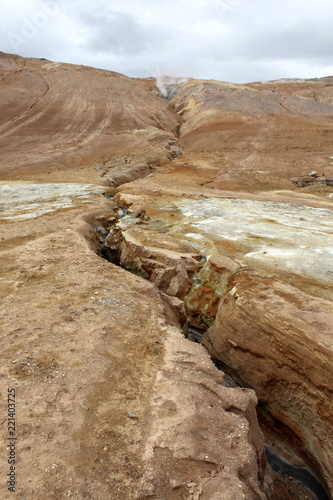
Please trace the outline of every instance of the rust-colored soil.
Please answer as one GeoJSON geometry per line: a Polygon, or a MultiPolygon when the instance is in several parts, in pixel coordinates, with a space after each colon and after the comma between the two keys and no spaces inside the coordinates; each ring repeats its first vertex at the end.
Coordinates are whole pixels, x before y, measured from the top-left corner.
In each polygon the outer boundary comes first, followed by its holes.
{"type": "MultiPolygon", "coordinates": [[[[233,296],[228,283],[244,271],[256,277],[256,283],[273,283],[270,297],[272,305],[288,302],[288,319],[275,310],[274,320],[278,337],[295,310],[314,302],[325,308],[325,325],[331,324],[332,283],[317,277],[311,279],[287,267],[275,270],[267,264],[248,264],[249,243],[221,237],[197,228],[195,216],[181,212],[181,202],[217,199],[294,205],[326,211],[332,210],[332,188],[326,185],[298,188],[290,179],[316,171],[325,178],[333,177],[332,79],[242,86],[192,80],[183,83],[170,104],[160,98],[153,80],[133,79],[114,73],[0,53],[1,114],[0,119],[1,324],[0,347],[1,407],[0,498],[98,500],[157,499],[218,500],[311,498],[310,494],[271,475],[264,456],[264,440],[254,411],[257,400],[254,390],[225,387],[222,373],[214,366],[205,348],[185,340],[185,302],[196,326],[211,325],[223,294],[231,301],[223,306],[230,312],[227,331],[258,321],[250,315],[262,306],[251,297],[255,305],[246,319],[232,309],[233,296]],[[8,454],[7,389],[16,389],[16,471],[15,494],[7,490],[8,454]],[[109,237],[109,252],[116,243],[122,251],[121,264],[132,272],[102,259],[99,244],[114,226],[118,230],[109,237]],[[293,301],[273,294],[274,289],[286,289],[293,301]],[[65,193],[50,184],[63,185],[65,193]],[[196,278],[197,289],[191,288],[196,278]]],[[[224,321],[220,317],[206,344],[218,339],[211,350],[219,357],[219,345],[228,350],[228,359],[237,360],[237,345],[224,338],[218,328],[224,321]]],[[[333,486],[325,457],[331,457],[332,440],[327,433],[325,451],[315,449],[313,457],[327,484],[333,486]]],[[[322,372],[308,387],[302,378],[293,408],[311,401],[313,407],[323,396],[302,399],[302,389],[321,392],[322,372]]],[[[327,432],[331,406],[327,399],[324,414],[317,412],[323,432],[327,432]]],[[[257,354],[251,343],[253,359],[247,358],[244,373],[254,368],[257,354]]],[[[303,424],[294,427],[305,444],[311,446],[303,424]]],[[[263,215],[263,223],[278,226],[273,213],[263,215]]],[[[332,352],[332,338],[327,334],[325,353],[332,352]]],[[[331,364],[327,361],[327,387],[332,381],[331,364]]],[[[310,356],[308,362],[312,370],[323,370],[310,356]]],[[[268,386],[273,377],[265,365],[268,386]]],[[[314,340],[318,324],[311,324],[314,340]]],[[[285,360],[287,350],[282,345],[280,352],[285,360]]]]}

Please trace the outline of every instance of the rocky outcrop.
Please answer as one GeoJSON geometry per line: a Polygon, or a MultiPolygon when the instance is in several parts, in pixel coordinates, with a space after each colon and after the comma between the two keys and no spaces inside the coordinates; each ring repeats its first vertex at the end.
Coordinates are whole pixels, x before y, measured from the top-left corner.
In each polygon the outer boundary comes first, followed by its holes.
{"type": "Polygon", "coordinates": [[[265,410],[291,430],[300,440],[319,468],[332,492],[333,490],[331,467],[333,457],[332,422],[333,408],[332,397],[333,375],[332,353],[333,345],[332,333],[333,325],[332,303],[304,294],[288,285],[244,271],[236,274],[230,281],[228,290],[220,305],[215,324],[206,334],[204,343],[216,358],[222,360],[245,385],[254,389],[265,410]]]}
{"type": "Polygon", "coordinates": [[[117,187],[122,184],[144,177],[150,174],[153,168],[146,164],[139,164],[133,165],[125,165],[119,166],[107,173],[103,177],[107,182],[107,184],[113,187],[117,187]]]}
{"type": "Polygon", "coordinates": [[[262,435],[258,426],[255,408],[257,401],[252,390],[228,389],[223,386],[223,375],[212,364],[207,354],[202,347],[188,342],[175,330],[166,337],[164,344],[166,351],[164,362],[157,375],[152,398],[152,422],[145,450],[146,466],[142,481],[142,490],[140,498],[178,499],[183,498],[209,500],[263,500],[270,497],[268,484],[265,485],[265,461],[262,435]]]}
{"type": "MultiPolygon", "coordinates": [[[[122,185],[147,176],[154,171],[155,168],[160,166],[169,160],[172,160],[180,155],[180,145],[176,142],[168,142],[164,145],[163,142],[165,135],[158,134],[150,132],[152,139],[156,141],[155,148],[151,149],[150,152],[143,155],[133,155],[106,162],[98,169],[108,185],[115,187],[122,185]]],[[[146,132],[150,131],[142,131],[146,132]]]]}
{"type": "Polygon", "coordinates": [[[183,298],[191,288],[192,284],[192,276],[197,271],[200,266],[199,262],[200,256],[181,253],[166,249],[144,245],[131,234],[125,231],[126,226],[120,222],[114,226],[106,238],[104,243],[106,248],[115,249],[119,250],[119,259],[120,265],[129,270],[148,279],[161,291],[173,297],[183,298]]]}
{"type": "Polygon", "coordinates": [[[203,264],[193,278],[191,288],[184,299],[189,321],[191,325],[200,329],[205,330],[213,324],[215,320],[220,300],[224,293],[227,286],[228,280],[238,268],[237,264],[225,256],[221,256],[212,254],[204,260],[203,264]]]}
{"type": "MultiPolygon", "coordinates": [[[[149,280],[161,291],[169,297],[176,297],[182,300],[186,309],[188,320],[191,325],[201,329],[205,329],[212,325],[215,319],[218,304],[227,284],[229,278],[239,267],[236,263],[226,256],[219,255],[215,252],[207,258],[201,254],[192,252],[193,248],[189,245],[182,248],[183,242],[167,235],[168,230],[166,222],[159,218],[163,238],[156,230],[155,225],[146,212],[153,203],[152,199],[148,197],[117,193],[114,200],[123,212],[123,217],[118,220],[109,231],[107,235],[103,234],[101,239],[105,250],[112,261],[112,252],[117,252],[117,262],[124,268],[149,280]]],[[[173,228],[177,226],[175,219],[173,228]]],[[[152,209],[156,212],[156,206],[152,209]]]]}

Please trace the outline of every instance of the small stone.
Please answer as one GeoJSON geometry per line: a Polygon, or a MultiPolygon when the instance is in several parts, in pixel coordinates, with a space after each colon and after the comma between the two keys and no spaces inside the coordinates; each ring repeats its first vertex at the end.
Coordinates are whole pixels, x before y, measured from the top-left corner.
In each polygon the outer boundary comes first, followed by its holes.
{"type": "Polygon", "coordinates": [[[313,177],[318,177],[318,172],[317,171],[313,171],[309,173],[308,176],[313,177]]]}
{"type": "Polygon", "coordinates": [[[137,420],[139,417],[134,413],[130,411],[129,413],[128,411],[128,414],[129,418],[137,420]]]}

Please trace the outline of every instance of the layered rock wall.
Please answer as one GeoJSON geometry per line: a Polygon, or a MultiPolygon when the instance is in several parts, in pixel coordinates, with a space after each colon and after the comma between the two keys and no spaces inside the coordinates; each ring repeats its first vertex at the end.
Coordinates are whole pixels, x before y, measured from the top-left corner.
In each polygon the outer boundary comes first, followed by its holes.
{"type": "Polygon", "coordinates": [[[333,314],[331,302],[308,296],[288,285],[247,272],[239,272],[230,281],[228,291],[221,302],[215,324],[207,333],[204,343],[215,357],[223,361],[240,379],[248,387],[252,387],[265,408],[275,418],[293,431],[303,444],[319,467],[332,491],[333,489],[331,467],[333,456],[332,432],[333,418],[332,388],[333,384],[332,343],[333,314]]]}

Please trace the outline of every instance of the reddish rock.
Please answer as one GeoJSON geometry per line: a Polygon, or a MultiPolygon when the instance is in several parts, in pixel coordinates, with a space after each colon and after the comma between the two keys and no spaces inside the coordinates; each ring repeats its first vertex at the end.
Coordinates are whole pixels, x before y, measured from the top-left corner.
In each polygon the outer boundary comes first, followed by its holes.
{"type": "Polygon", "coordinates": [[[329,466],[332,456],[330,388],[332,384],[331,353],[332,286],[329,273],[331,188],[328,182],[301,187],[293,184],[290,179],[308,177],[308,172],[318,171],[318,180],[333,178],[331,141],[333,108],[331,79],[285,81],[240,85],[190,80],[172,88],[170,104],[159,97],[153,79],[133,79],[111,72],[0,53],[0,86],[3,104],[0,119],[1,270],[2,330],[0,344],[3,387],[18,387],[19,471],[20,494],[36,499],[74,497],[98,500],[131,498],[194,499],[306,498],[303,488],[290,488],[271,475],[264,458],[264,444],[255,413],[257,395],[271,413],[302,441],[331,487],[333,481],[329,466]],[[207,335],[207,347],[257,391],[225,388],[223,374],[215,368],[204,349],[187,341],[180,331],[186,332],[186,312],[191,321],[201,327],[218,319],[207,335]],[[100,258],[102,253],[151,281],[151,283],[100,258]]]}
{"type": "Polygon", "coordinates": [[[333,459],[332,426],[333,405],[332,400],[333,367],[332,360],[333,341],[332,337],[333,325],[332,303],[321,299],[311,297],[288,285],[254,275],[249,272],[240,272],[229,282],[229,289],[220,305],[215,324],[207,333],[204,342],[214,356],[222,360],[248,387],[252,387],[266,410],[287,427],[298,437],[323,474],[328,485],[332,488],[331,464],[333,459]]]}

